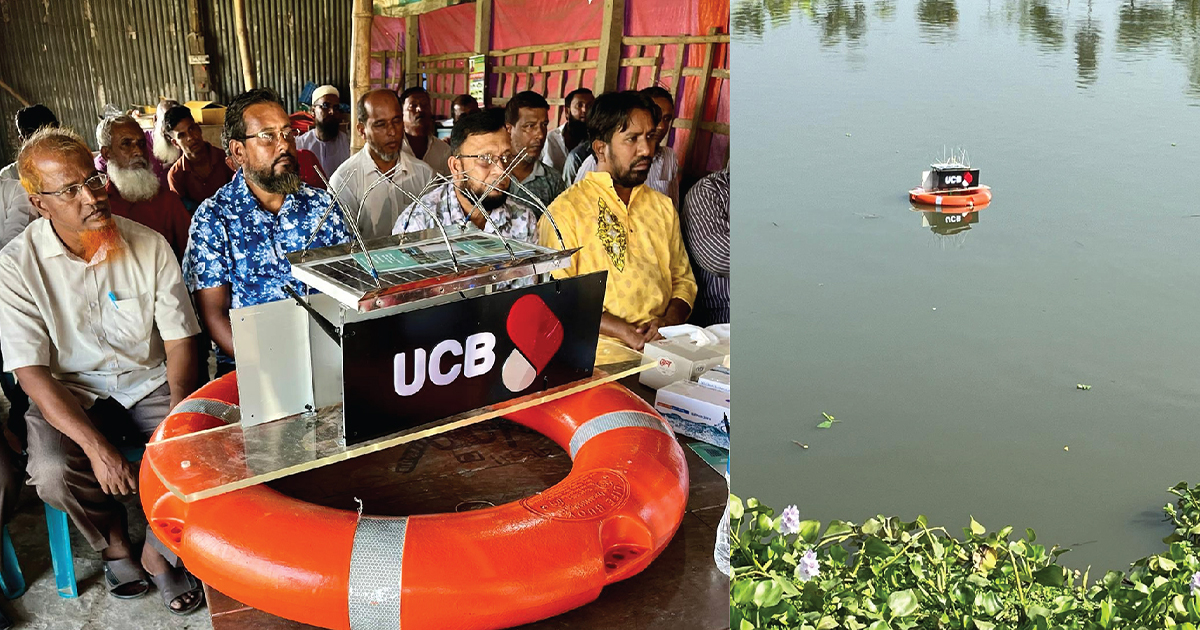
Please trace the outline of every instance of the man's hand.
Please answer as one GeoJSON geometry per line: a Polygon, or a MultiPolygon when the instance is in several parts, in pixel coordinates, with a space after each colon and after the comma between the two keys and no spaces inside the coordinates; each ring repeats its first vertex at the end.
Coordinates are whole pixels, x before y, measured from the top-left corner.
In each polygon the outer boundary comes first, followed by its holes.
{"type": "Polygon", "coordinates": [[[88,455],[94,473],[103,491],[107,494],[115,496],[135,494],[137,490],[137,476],[132,463],[126,460],[116,448],[107,443],[88,455]]]}
{"type": "Polygon", "coordinates": [[[647,343],[665,338],[659,332],[659,328],[668,325],[662,318],[653,318],[652,320],[639,326],[637,330],[642,331],[643,343],[647,343]]]}

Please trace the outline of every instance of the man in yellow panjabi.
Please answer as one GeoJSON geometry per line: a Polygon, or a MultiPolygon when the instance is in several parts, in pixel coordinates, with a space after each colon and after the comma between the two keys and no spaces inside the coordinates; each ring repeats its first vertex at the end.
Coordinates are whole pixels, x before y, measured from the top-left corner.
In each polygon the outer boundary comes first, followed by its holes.
{"type": "MultiPolygon", "coordinates": [[[[555,277],[569,277],[605,270],[609,271],[600,332],[640,351],[646,342],[660,338],[658,328],[685,323],[698,290],[682,239],[678,217],[670,198],[645,185],[658,139],[654,134],[661,113],[652,100],[634,91],[604,94],[597,98],[588,116],[588,129],[598,165],[585,178],[562,193],[549,207],[567,248],[581,247],[567,268],[555,272],[555,277]]],[[[560,247],[558,236],[546,215],[539,222],[539,242],[545,246],[560,247]]]]}

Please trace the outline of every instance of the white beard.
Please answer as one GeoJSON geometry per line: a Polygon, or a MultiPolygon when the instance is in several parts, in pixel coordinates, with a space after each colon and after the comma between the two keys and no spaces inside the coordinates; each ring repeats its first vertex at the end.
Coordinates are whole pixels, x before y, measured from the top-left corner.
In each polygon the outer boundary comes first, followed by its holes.
{"type": "Polygon", "coordinates": [[[157,195],[162,183],[150,167],[130,169],[119,168],[114,162],[109,162],[107,169],[108,175],[122,197],[128,201],[133,202],[148,201],[157,195]]]}
{"type": "Polygon", "coordinates": [[[182,151],[168,140],[161,132],[156,130],[152,133],[153,141],[152,151],[155,157],[166,167],[173,165],[182,155],[182,151]]]}

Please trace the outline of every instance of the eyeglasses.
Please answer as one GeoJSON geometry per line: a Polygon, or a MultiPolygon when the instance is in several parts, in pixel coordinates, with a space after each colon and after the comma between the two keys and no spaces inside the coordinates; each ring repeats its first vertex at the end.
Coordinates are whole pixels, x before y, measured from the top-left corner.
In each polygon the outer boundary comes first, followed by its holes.
{"type": "Polygon", "coordinates": [[[510,153],[500,156],[494,156],[490,154],[466,155],[457,155],[456,158],[472,158],[478,160],[487,166],[493,166],[498,165],[502,168],[506,168],[516,159],[515,155],[510,153]]]}
{"type": "Polygon", "coordinates": [[[85,185],[90,191],[99,191],[105,188],[108,182],[108,176],[103,173],[97,173],[87,179],[82,183],[71,185],[63,188],[57,191],[40,191],[39,194],[46,195],[53,195],[66,200],[73,200],[85,185]]]}
{"type": "Polygon", "coordinates": [[[275,144],[281,140],[289,143],[294,141],[299,134],[297,130],[293,128],[287,128],[277,131],[264,130],[252,135],[240,136],[233,139],[244,141],[253,138],[258,138],[266,144],[275,144]]]}

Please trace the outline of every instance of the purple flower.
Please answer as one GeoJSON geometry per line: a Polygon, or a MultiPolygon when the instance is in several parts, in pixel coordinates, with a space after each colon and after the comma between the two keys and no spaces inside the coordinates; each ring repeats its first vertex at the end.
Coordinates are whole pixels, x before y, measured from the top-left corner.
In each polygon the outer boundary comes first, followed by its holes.
{"type": "Polygon", "coordinates": [[[1198,571],[1193,574],[1190,585],[1191,594],[1196,596],[1197,590],[1200,590],[1200,571],[1198,571]]]}
{"type": "Polygon", "coordinates": [[[794,534],[799,532],[799,511],[796,505],[789,505],[783,511],[781,515],[781,520],[779,526],[779,531],[785,535],[794,534]]]}
{"type": "Polygon", "coordinates": [[[802,556],[800,561],[795,570],[795,578],[801,582],[805,582],[819,575],[819,563],[814,550],[808,550],[802,556]]]}

